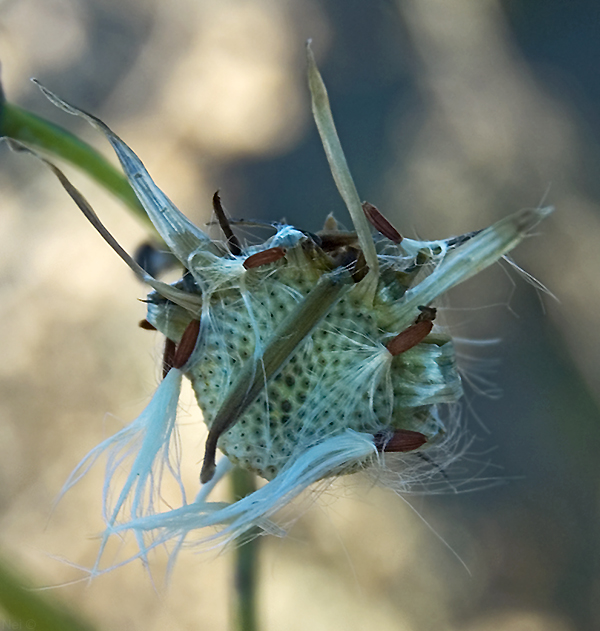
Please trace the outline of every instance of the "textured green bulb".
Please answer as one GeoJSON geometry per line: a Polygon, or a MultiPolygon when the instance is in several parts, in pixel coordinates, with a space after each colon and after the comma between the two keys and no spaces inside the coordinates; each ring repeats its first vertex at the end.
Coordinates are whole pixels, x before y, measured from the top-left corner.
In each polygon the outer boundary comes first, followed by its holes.
{"type": "MultiPolygon", "coordinates": [[[[401,246],[383,237],[377,239],[382,272],[374,302],[369,306],[360,295],[350,273],[340,272],[339,286],[322,291],[329,298],[313,305],[314,325],[273,375],[264,375],[264,388],[229,430],[222,434],[217,445],[232,461],[271,480],[292,457],[323,439],[349,429],[383,436],[397,429],[419,431],[431,442],[444,431],[434,409],[435,404],[454,402],[463,394],[450,338],[442,334],[431,335],[404,353],[392,357],[385,344],[399,332],[385,328],[393,317],[398,300],[408,288],[407,282],[417,274],[415,259],[403,253],[401,246]]],[[[303,232],[286,227],[261,247],[268,250],[284,239],[291,245],[279,260],[252,269],[243,267],[244,255],[226,260],[213,290],[205,290],[211,280],[205,267],[189,270],[205,287],[202,297],[201,332],[196,350],[185,368],[209,429],[230,390],[237,387],[239,373],[261,350],[293,314],[320,279],[333,272],[344,246],[327,252],[303,232]]],[[[150,297],[148,320],[167,337],[178,342],[191,318],[187,311],[154,293],[150,297]]],[[[351,234],[340,233],[340,242],[352,238],[351,234]]],[[[187,292],[198,285],[187,280],[187,292]]],[[[278,333],[285,339],[285,330],[278,333]]]]}

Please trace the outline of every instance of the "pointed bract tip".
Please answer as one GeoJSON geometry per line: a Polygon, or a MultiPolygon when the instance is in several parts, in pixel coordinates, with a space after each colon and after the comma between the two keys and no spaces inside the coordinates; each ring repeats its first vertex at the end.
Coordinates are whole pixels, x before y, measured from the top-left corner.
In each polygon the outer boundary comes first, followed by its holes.
{"type": "Polygon", "coordinates": [[[523,233],[526,233],[533,228],[540,222],[552,213],[556,209],[552,206],[548,206],[541,208],[531,208],[525,209],[515,214],[515,223],[518,230],[523,233]]]}
{"type": "Polygon", "coordinates": [[[218,255],[218,251],[207,235],[182,214],[155,183],[138,157],[125,142],[98,118],[64,101],[44,86],[36,79],[32,79],[49,101],[67,113],[84,118],[94,127],[104,134],[116,153],[128,181],[150,220],[171,251],[186,268],[190,255],[199,249],[207,249],[218,255]]]}

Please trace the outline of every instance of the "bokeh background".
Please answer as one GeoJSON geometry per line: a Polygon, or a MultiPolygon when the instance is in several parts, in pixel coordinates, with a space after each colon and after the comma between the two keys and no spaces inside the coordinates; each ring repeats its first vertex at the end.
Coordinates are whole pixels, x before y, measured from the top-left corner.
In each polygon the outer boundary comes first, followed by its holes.
{"type": "MultiPolygon", "coordinates": [[[[316,231],[329,211],[348,223],[312,123],[305,79],[304,42],[310,36],[329,91],[335,118],[361,197],[377,205],[407,237],[441,238],[480,228],[520,208],[552,203],[558,210],[514,254],[514,260],[550,289],[557,299],[541,292],[503,263],[452,292],[441,313],[458,338],[501,342],[462,345],[467,391],[460,415],[475,438],[464,467],[474,476],[472,493],[400,498],[356,478],[300,503],[297,520],[288,538],[262,541],[260,609],[263,629],[313,629],[574,631],[600,629],[599,426],[600,195],[600,7],[595,0],[371,0],[5,0],[0,3],[0,57],[7,98],[73,130],[109,154],[106,143],[85,124],[54,109],[28,80],[33,75],[62,97],[103,118],[138,152],[161,187],[197,223],[209,222],[211,194],[218,188],[232,217],[282,220],[316,231]]],[[[160,340],[135,325],[144,315],[143,290],[38,162],[0,150],[0,552],[41,586],[63,584],[83,576],[73,565],[93,565],[102,524],[100,515],[102,472],[100,465],[50,513],[63,482],[83,454],[140,412],[159,380],[160,340]]],[[[232,555],[181,553],[168,590],[153,586],[141,563],[133,563],[87,583],[66,584],[51,593],[101,629],[228,628],[232,555]]],[[[85,177],[66,169],[129,252],[145,238],[144,229],[116,202],[85,177]]],[[[190,398],[184,406],[183,440],[193,453],[186,475],[196,481],[203,442],[200,416],[190,398]]],[[[159,575],[166,559],[157,552],[153,568],[159,575]]]]}

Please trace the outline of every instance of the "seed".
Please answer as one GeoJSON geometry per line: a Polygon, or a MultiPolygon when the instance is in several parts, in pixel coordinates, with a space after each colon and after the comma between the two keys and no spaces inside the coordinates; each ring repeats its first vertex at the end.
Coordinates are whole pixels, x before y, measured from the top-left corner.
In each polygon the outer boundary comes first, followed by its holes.
{"type": "Polygon", "coordinates": [[[279,247],[270,248],[257,253],[248,257],[243,264],[244,268],[249,269],[259,267],[276,261],[284,257],[286,252],[284,248],[277,246],[279,247]]]}

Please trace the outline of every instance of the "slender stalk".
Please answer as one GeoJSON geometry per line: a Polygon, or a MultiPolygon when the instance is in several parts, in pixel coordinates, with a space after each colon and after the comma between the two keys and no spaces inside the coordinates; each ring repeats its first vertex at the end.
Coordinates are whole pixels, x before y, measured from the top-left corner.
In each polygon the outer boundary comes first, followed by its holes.
{"type": "MultiPolygon", "coordinates": [[[[255,533],[249,532],[250,539],[236,548],[235,555],[234,584],[232,608],[232,630],[237,631],[258,631],[257,610],[258,557],[259,551],[259,537],[252,537],[255,533]]],[[[236,501],[248,495],[256,490],[255,477],[250,473],[236,466],[231,475],[232,497],[236,501]]]]}

